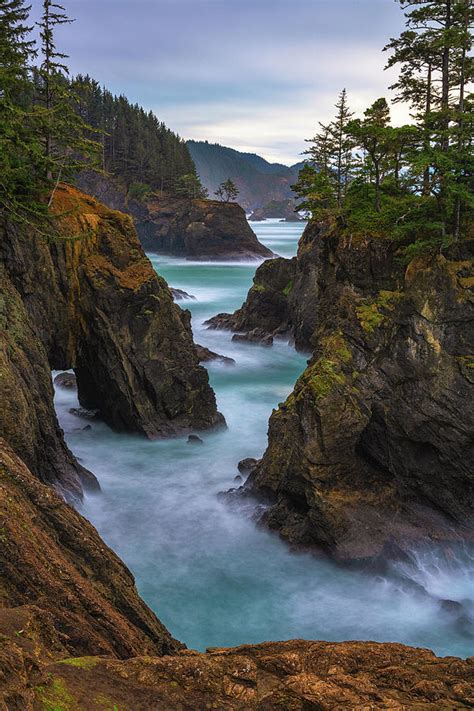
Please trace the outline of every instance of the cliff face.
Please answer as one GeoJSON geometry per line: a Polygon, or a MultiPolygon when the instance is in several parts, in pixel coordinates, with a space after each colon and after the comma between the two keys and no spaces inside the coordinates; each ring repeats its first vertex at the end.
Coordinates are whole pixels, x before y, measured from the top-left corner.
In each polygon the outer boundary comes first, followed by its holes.
{"type": "Polygon", "coordinates": [[[112,208],[128,212],[133,218],[138,235],[143,246],[147,251],[167,254],[194,260],[240,260],[269,258],[273,256],[272,252],[259,242],[247,221],[244,211],[238,204],[207,200],[153,196],[142,202],[127,198],[125,188],[112,179],[89,172],[85,172],[79,176],[78,183],[80,187],[112,208]]]}
{"type": "Polygon", "coordinates": [[[102,418],[116,430],[134,432],[154,437],[209,427],[221,422],[205,369],[200,366],[192,337],[188,314],[175,305],[166,283],[157,276],[139,243],[129,217],[111,210],[73,189],[64,187],[57,191],[54,208],[58,216],[52,237],[12,225],[4,226],[0,251],[2,274],[2,310],[0,315],[6,327],[2,334],[2,400],[7,404],[0,415],[0,434],[10,441],[34,472],[45,481],[61,483],[76,495],[86,474],[74,460],[63,443],[52,405],[51,369],[74,368],[77,376],[79,400],[85,407],[98,409],[102,418]]]}
{"type": "Polygon", "coordinates": [[[473,386],[474,318],[472,243],[463,243],[449,255],[415,260],[406,269],[398,262],[391,242],[375,241],[352,243],[341,239],[335,231],[309,226],[300,244],[298,258],[284,265],[270,264],[259,270],[245,306],[233,316],[219,316],[213,322],[239,329],[255,329],[259,322],[262,334],[284,328],[293,332],[298,346],[311,349],[314,355],[289,398],[271,415],[268,449],[246,484],[245,490],[260,497],[269,504],[263,516],[267,524],[292,542],[325,547],[340,559],[373,557],[395,545],[402,547],[430,538],[451,540],[474,536],[474,443],[471,435],[474,430],[473,386]],[[283,321],[279,325],[269,317],[276,298],[282,300],[282,284],[293,273],[293,282],[286,289],[287,306],[280,309],[283,321]]]}
{"type": "Polygon", "coordinates": [[[36,605],[36,616],[49,624],[57,639],[50,652],[59,647],[66,656],[107,655],[123,659],[138,654],[168,654],[181,647],[139,598],[131,574],[117,557],[102,541],[93,527],[49,487],[39,482],[5,442],[0,439],[0,618],[7,619],[10,608],[36,605]]]}

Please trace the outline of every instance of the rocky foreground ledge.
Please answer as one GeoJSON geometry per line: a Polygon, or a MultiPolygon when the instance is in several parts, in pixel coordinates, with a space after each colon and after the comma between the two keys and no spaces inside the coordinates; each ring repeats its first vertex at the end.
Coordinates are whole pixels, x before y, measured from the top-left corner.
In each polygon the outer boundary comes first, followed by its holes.
{"type": "Polygon", "coordinates": [[[179,198],[154,194],[142,201],[128,198],[126,188],[115,178],[102,176],[90,171],[84,171],[79,178],[79,186],[87,193],[92,195],[111,208],[126,212],[132,216],[141,243],[145,250],[184,258],[195,261],[242,260],[261,260],[276,256],[266,247],[260,243],[247,221],[244,210],[236,203],[227,203],[214,200],[179,198]]]}
{"type": "Polygon", "coordinates": [[[474,659],[438,658],[428,650],[408,648],[402,645],[355,642],[338,643],[295,641],[244,646],[233,649],[214,649],[205,654],[184,650],[139,598],[131,574],[112,551],[102,542],[94,528],[47,486],[38,481],[4,441],[0,440],[0,707],[1,711],[199,711],[209,709],[310,711],[356,709],[466,709],[474,706],[474,659]]]}

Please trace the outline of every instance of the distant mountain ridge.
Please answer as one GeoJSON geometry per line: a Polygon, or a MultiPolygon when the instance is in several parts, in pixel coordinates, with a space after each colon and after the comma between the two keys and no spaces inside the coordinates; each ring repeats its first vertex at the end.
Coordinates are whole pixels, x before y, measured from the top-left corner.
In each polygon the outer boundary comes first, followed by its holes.
{"type": "Polygon", "coordinates": [[[257,154],[241,152],[231,148],[207,142],[189,140],[187,144],[190,153],[202,182],[212,196],[220,183],[230,178],[235,182],[240,191],[238,201],[247,211],[265,207],[271,201],[279,201],[295,197],[291,187],[296,181],[303,162],[298,163],[290,167],[279,163],[270,163],[257,154]]]}

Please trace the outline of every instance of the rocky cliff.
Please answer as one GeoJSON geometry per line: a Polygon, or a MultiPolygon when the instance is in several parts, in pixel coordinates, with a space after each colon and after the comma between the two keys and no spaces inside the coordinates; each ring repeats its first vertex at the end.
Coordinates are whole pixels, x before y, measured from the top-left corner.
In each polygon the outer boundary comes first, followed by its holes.
{"type": "Polygon", "coordinates": [[[165,254],[196,260],[252,260],[272,257],[273,253],[260,243],[248,223],[243,209],[237,204],[210,200],[179,198],[154,194],[140,202],[128,197],[125,188],[116,180],[88,171],[79,176],[78,183],[80,187],[110,207],[129,213],[133,218],[138,235],[145,250],[165,254]]]}
{"type": "Polygon", "coordinates": [[[94,478],[77,463],[65,445],[54,414],[51,369],[74,368],[77,376],[79,400],[84,407],[98,409],[102,418],[115,429],[155,437],[209,427],[221,422],[206,371],[200,365],[192,337],[188,314],[175,305],[166,283],[157,275],[142,250],[129,217],[109,209],[72,188],[59,187],[53,208],[57,217],[46,227],[36,228],[15,224],[3,224],[0,251],[1,288],[0,319],[2,324],[0,353],[2,410],[0,414],[0,433],[41,479],[58,485],[78,497],[84,483],[94,484],[94,478]]]}
{"type": "Polygon", "coordinates": [[[397,547],[403,548],[429,540],[452,540],[474,538],[474,407],[474,315],[473,242],[461,243],[445,255],[414,259],[407,267],[400,262],[393,242],[381,240],[352,241],[339,236],[336,229],[310,225],[302,237],[297,259],[270,262],[259,269],[245,306],[233,315],[219,315],[211,324],[265,337],[269,334],[292,333],[299,348],[312,350],[312,358],[288,399],[271,415],[268,448],[243,489],[267,503],[263,517],[268,525],[293,543],[321,546],[342,560],[374,557],[397,547]]]}
{"type": "MultiPolygon", "coordinates": [[[[217,418],[211,391],[199,367],[187,320],[174,305],[166,285],[154,273],[134,237],[129,218],[109,210],[76,191],[62,187],[56,202],[57,219],[52,222],[50,238],[7,224],[2,234],[0,320],[1,325],[0,382],[2,399],[0,453],[0,710],[5,711],[147,711],[151,709],[287,709],[295,711],[366,708],[467,709],[474,704],[474,663],[451,657],[440,659],[428,651],[399,645],[355,642],[339,643],[296,641],[211,650],[206,654],[184,650],[139,598],[131,574],[85,519],[39,478],[80,496],[82,481],[94,483],[93,476],[81,468],[66,447],[54,416],[50,368],[75,367],[80,394],[86,404],[96,405],[95,393],[102,392],[101,413],[118,427],[150,433],[169,431],[186,423],[208,424],[217,418]],[[108,388],[126,415],[112,414],[108,388]],[[101,382],[93,380],[92,366],[101,370],[101,382]],[[127,404],[127,397],[139,400],[136,410],[127,404]]],[[[469,321],[464,317],[472,280],[467,259],[437,259],[434,264],[417,263],[408,271],[402,296],[362,297],[342,278],[338,288],[357,304],[354,334],[339,335],[330,345],[330,361],[321,363],[319,351],[285,407],[302,417],[297,427],[283,428],[280,445],[288,448],[288,459],[280,452],[280,470],[286,475],[299,447],[305,447],[303,465],[314,465],[320,428],[318,409],[334,390],[355,396],[355,387],[370,387],[372,368],[384,373],[376,357],[368,366],[363,358],[370,339],[394,338],[400,330],[400,356],[406,360],[425,353],[433,369],[443,365],[441,372],[430,370],[432,401],[439,409],[450,377],[460,377],[443,425],[457,447],[461,442],[460,425],[452,425],[464,377],[470,377],[471,360],[463,355],[469,343],[469,321]],[[444,294],[448,278],[452,297],[440,307],[432,289],[444,294]],[[438,376],[453,358],[461,375],[438,376]],[[403,331],[410,335],[409,350],[403,351],[403,331]],[[453,325],[465,319],[464,336],[453,325]]],[[[469,496],[459,459],[470,451],[461,447],[456,460],[458,489],[453,485],[451,468],[442,476],[453,497],[446,499],[453,516],[462,516],[461,489],[469,496]]],[[[297,485],[287,486],[278,503],[292,506],[290,526],[304,524],[297,485]]],[[[385,442],[371,434],[369,415],[360,457],[371,442],[385,442]]],[[[338,246],[315,234],[312,249],[338,246]]],[[[382,402],[384,388],[372,392],[374,407],[382,402]]],[[[314,338],[316,344],[323,314],[319,311],[314,338]]],[[[369,456],[374,471],[379,452],[376,448],[369,456]]],[[[316,470],[300,469],[304,481],[316,470]]],[[[425,398],[416,412],[427,406],[425,389],[418,390],[425,398]]],[[[342,413],[351,411],[352,401],[343,403],[342,413]]],[[[417,483],[427,488],[426,474],[417,483]]],[[[329,501],[337,507],[339,492],[329,501]]],[[[462,426],[469,427],[468,409],[462,426]]],[[[282,263],[281,285],[287,277],[282,263]]],[[[259,464],[257,478],[266,470],[259,464]]],[[[379,479],[373,478],[377,497],[379,479]]],[[[281,473],[273,468],[274,481],[281,473]]]]}
{"type": "Polygon", "coordinates": [[[36,606],[30,610],[44,627],[50,627],[56,641],[49,651],[53,653],[59,649],[71,656],[98,655],[105,654],[118,658],[125,658],[139,654],[168,654],[181,648],[137,595],[132,576],[121,561],[102,541],[93,527],[49,487],[39,482],[4,440],[0,439],[0,617],[6,620],[9,608],[23,609],[27,606],[36,606]]]}

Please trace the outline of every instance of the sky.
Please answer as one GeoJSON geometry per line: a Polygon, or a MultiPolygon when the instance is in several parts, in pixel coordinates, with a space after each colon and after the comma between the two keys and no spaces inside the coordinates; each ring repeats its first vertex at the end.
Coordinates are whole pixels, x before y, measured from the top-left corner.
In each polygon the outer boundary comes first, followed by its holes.
{"type": "MultiPolygon", "coordinates": [[[[387,88],[393,81],[395,72],[383,72],[386,56],[381,50],[390,37],[398,35],[403,26],[403,15],[396,0],[60,0],[75,23],[59,28],[57,36],[58,48],[68,54],[71,73],[88,73],[115,93],[122,93],[152,111],[171,128],[187,139],[205,140],[260,154],[269,160],[290,164],[300,161],[306,138],[314,135],[319,121],[329,121],[333,114],[333,106],[341,89],[347,88],[351,108],[360,115],[368,105],[381,96],[391,97],[387,88]]],[[[393,105],[394,123],[402,123],[407,116],[405,107],[393,105]]],[[[41,0],[32,0],[34,16],[40,12],[41,0]]]]}

